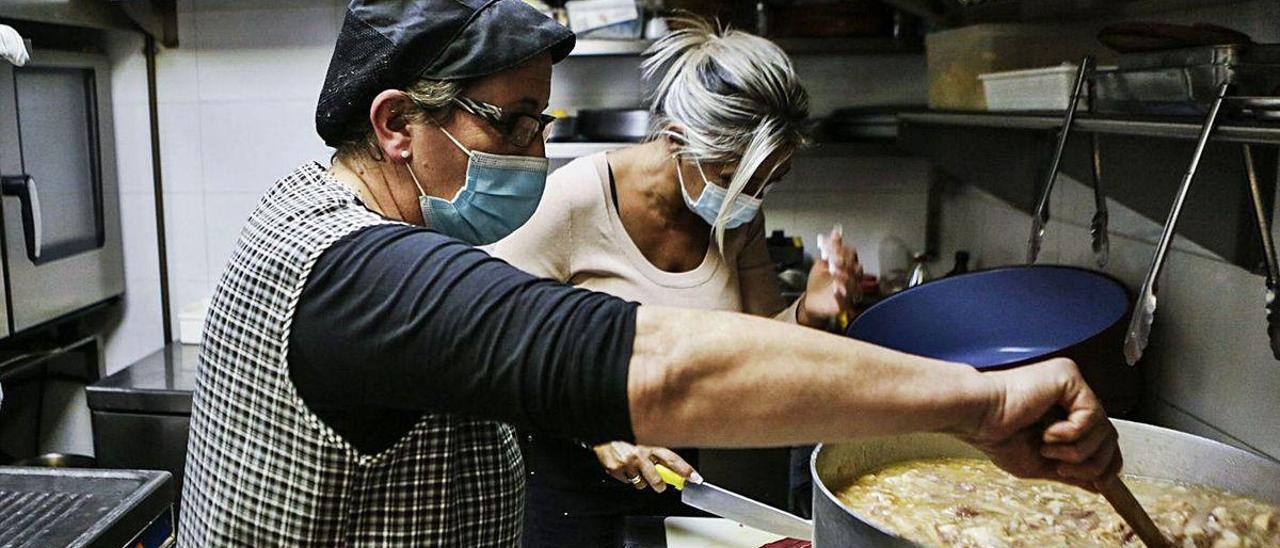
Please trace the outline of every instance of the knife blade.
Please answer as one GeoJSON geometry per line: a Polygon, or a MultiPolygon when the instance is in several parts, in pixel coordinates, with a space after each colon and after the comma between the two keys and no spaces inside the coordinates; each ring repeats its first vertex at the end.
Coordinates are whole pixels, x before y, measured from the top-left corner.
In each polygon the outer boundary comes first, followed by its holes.
{"type": "Polygon", "coordinates": [[[812,522],[778,509],[709,483],[688,480],[661,464],[655,466],[665,482],[681,492],[682,502],[687,505],[730,520],[767,532],[804,540],[812,540],[813,534],[812,522]]]}

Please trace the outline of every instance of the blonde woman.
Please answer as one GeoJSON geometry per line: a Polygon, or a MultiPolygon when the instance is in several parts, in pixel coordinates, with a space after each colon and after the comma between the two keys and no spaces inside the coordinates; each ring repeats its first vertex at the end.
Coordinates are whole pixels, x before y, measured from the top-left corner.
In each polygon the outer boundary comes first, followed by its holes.
{"type": "MultiPolygon", "coordinates": [[[[785,54],[772,42],[743,32],[716,29],[703,20],[677,20],[678,29],[653,45],[643,65],[645,77],[657,83],[651,106],[656,121],[652,138],[644,143],[577,159],[551,175],[537,211],[526,225],[493,246],[490,252],[531,273],[646,304],[737,311],[818,327],[847,307],[861,271],[855,251],[843,248],[836,234],[834,256],[815,265],[805,295],[785,310],[765,243],[764,220],[759,210],[764,196],[788,173],[793,151],[804,145],[808,98],[785,54]]],[[[687,476],[695,473],[696,453],[615,442],[591,447],[527,432],[520,437],[530,478],[524,538],[526,547],[619,545],[624,515],[669,515],[683,511],[677,496],[655,494],[666,490],[653,465],[660,462],[687,476]]],[[[698,333],[690,331],[688,343],[697,345],[698,333]]]]}

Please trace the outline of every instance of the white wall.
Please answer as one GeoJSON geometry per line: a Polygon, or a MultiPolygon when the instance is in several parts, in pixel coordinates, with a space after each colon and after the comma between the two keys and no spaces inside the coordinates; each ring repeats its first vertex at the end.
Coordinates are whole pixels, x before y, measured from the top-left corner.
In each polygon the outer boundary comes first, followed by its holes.
{"type": "Polygon", "coordinates": [[[105,338],[105,358],[107,373],[111,373],[164,346],[160,297],[160,281],[149,118],[147,101],[146,72],[142,38],[135,33],[111,32],[108,36],[111,77],[113,117],[126,285],[122,317],[105,338]]]}
{"type": "Polygon", "coordinates": [[[169,273],[175,335],[179,308],[209,294],[219,278],[242,225],[260,197],[273,182],[308,160],[327,162],[331,153],[316,134],[312,115],[346,5],[339,0],[262,2],[225,0],[179,1],[180,48],[163,50],[157,58],[159,115],[169,273]]]}

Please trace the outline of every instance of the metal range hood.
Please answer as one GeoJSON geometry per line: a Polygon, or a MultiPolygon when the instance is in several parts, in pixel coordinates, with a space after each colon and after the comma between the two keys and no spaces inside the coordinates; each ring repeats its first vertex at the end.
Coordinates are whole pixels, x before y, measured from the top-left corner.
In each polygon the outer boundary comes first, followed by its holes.
{"type": "Polygon", "coordinates": [[[176,0],[112,0],[108,2],[101,0],[0,0],[0,18],[96,29],[127,30],[139,30],[151,36],[167,47],[176,47],[178,43],[176,19],[176,0]]]}

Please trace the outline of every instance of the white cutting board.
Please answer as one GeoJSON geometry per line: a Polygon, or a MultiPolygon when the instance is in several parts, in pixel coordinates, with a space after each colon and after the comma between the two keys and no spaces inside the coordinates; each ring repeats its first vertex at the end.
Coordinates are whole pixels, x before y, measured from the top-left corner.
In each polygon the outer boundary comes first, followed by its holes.
{"type": "Polygon", "coordinates": [[[722,518],[682,517],[668,517],[664,520],[667,548],[757,548],[765,544],[783,539],[780,535],[768,533],[722,518]]]}

